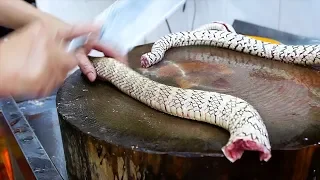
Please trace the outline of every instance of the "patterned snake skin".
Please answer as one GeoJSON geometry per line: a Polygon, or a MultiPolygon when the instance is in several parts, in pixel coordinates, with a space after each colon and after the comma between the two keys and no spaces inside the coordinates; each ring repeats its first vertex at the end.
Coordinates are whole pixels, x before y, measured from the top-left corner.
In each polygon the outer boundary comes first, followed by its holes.
{"type": "Polygon", "coordinates": [[[230,131],[230,138],[228,142],[222,149],[223,152],[228,159],[233,162],[240,158],[244,150],[251,150],[260,151],[260,160],[268,161],[271,156],[271,149],[267,131],[262,119],[256,110],[248,103],[240,98],[220,93],[197,90],[179,88],[158,83],[145,77],[121,63],[111,58],[95,58],[92,61],[99,77],[110,82],[123,92],[143,103],[155,109],[175,116],[204,122],[219,126],[230,131]]]}
{"type": "Polygon", "coordinates": [[[236,33],[234,29],[229,25],[222,22],[212,22],[214,23],[207,24],[193,31],[180,32],[169,34],[156,41],[152,47],[151,52],[142,55],[141,60],[141,66],[147,68],[161,61],[166,51],[173,47],[196,45],[209,45],[224,48],[249,54],[265,58],[276,60],[287,63],[292,63],[302,65],[320,65],[320,45],[299,45],[291,46],[293,45],[274,44],[261,41],[236,33]]]}
{"type": "MultiPolygon", "coordinates": [[[[230,137],[226,145],[222,147],[222,151],[230,162],[234,162],[241,157],[245,150],[256,151],[260,152],[260,161],[268,161],[271,157],[271,148],[266,127],[262,119],[256,109],[243,99],[229,95],[220,93],[189,89],[184,89],[166,85],[159,83],[147,78],[112,58],[93,58],[92,62],[100,78],[111,83],[124,93],[149,106],[155,109],[174,116],[208,123],[219,126],[229,131],[230,137]]],[[[276,45],[256,40],[236,33],[233,27],[222,22],[216,22],[204,25],[193,31],[175,33],[164,36],[160,40],[155,42],[150,52],[142,55],[141,60],[142,67],[149,67],[161,61],[166,51],[172,47],[192,45],[212,45],[263,57],[281,61],[304,65],[310,65],[319,64],[320,52],[319,45],[299,46],[276,45]]]]}

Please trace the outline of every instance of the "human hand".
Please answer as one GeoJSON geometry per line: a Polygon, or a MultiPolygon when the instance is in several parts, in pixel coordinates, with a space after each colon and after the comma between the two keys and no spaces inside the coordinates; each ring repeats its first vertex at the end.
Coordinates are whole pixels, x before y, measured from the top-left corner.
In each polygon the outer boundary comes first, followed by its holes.
{"type": "MultiPolygon", "coordinates": [[[[94,31],[96,32],[92,32],[90,40],[83,46],[77,49],[76,52],[76,56],[78,60],[78,65],[83,74],[85,74],[88,79],[92,82],[96,79],[97,75],[95,69],[92,64],[88,57],[88,53],[89,54],[91,50],[96,50],[102,52],[105,56],[114,58],[118,60],[119,61],[126,63],[127,59],[127,57],[125,56],[121,56],[116,50],[111,47],[102,44],[98,42],[98,39],[99,31],[94,31]]],[[[50,25],[52,30],[57,29],[67,29],[71,27],[71,25],[64,22],[52,16],[45,16],[47,17],[43,17],[43,20],[49,27],[50,25]]]]}
{"type": "Polygon", "coordinates": [[[103,44],[99,43],[96,39],[91,39],[93,40],[88,41],[88,43],[81,48],[76,51],[76,56],[79,62],[79,67],[83,74],[85,74],[88,79],[92,82],[97,78],[97,76],[96,71],[88,57],[87,54],[89,54],[91,50],[96,50],[103,53],[105,55],[103,56],[115,58],[117,60],[126,64],[127,62],[127,58],[126,56],[122,56],[115,50],[113,48],[103,44]]]}
{"type": "Polygon", "coordinates": [[[73,52],[66,52],[68,42],[72,39],[79,36],[98,31],[100,27],[91,25],[75,26],[67,26],[63,29],[54,29],[41,21],[36,21],[10,34],[1,40],[0,45],[0,95],[4,95],[40,97],[48,95],[63,82],[67,74],[72,69],[79,63],[73,52]]]}

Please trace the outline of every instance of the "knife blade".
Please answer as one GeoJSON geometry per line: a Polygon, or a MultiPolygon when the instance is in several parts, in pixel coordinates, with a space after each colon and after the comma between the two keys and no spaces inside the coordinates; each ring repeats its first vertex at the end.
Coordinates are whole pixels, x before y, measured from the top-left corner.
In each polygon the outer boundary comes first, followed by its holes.
{"type": "MultiPolygon", "coordinates": [[[[100,43],[110,46],[114,49],[118,51],[121,55],[125,55],[133,48],[149,33],[159,25],[167,18],[171,15],[180,7],[187,1],[185,0],[116,0],[112,5],[107,8],[96,17],[93,21],[102,24],[102,27],[100,32],[99,39],[100,43]]],[[[73,51],[78,48],[85,44],[89,38],[90,34],[86,36],[77,37],[71,41],[68,47],[68,52],[73,51]]]]}

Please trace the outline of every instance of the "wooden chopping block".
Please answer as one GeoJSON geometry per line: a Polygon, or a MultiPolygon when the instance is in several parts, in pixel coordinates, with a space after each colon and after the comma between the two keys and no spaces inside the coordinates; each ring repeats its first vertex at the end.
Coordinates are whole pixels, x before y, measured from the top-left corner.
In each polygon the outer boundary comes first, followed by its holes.
{"type": "Polygon", "coordinates": [[[97,81],[93,83],[88,82],[78,71],[69,77],[59,91],[57,97],[57,107],[60,121],[68,172],[70,179],[219,179],[282,179],[311,179],[315,177],[320,178],[320,73],[309,68],[256,57],[228,50],[204,46],[193,46],[174,48],[168,51],[163,61],[147,69],[140,68],[140,56],[150,50],[152,44],[136,47],[129,55],[129,64],[133,69],[154,80],[166,84],[184,88],[190,88],[221,92],[237,96],[251,103],[258,111],[262,117],[267,127],[272,147],[272,158],[267,162],[259,162],[258,153],[246,151],[240,160],[232,163],[226,159],[221,151],[222,146],[227,142],[229,135],[227,131],[216,126],[175,117],[160,112],[150,108],[121,92],[108,82],[97,81]]]}

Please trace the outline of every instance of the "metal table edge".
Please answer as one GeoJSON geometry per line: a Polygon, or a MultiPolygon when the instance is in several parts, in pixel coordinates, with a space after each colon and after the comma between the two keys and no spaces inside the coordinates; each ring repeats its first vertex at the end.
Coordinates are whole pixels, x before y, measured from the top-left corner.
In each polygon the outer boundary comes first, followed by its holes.
{"type": "Polygon", "coordinates": [[[3,116],[10,130],[9,130],[14,137],[16,142],[18,145],[33,172],[35,178],[40,180],[63,180],[62,176],[54,165],[54,164],[49,157],[35,133],[27,120],[12,97],[8,97],[6,98],[0,98],[0,111],[2,111],[3,116]]]}

